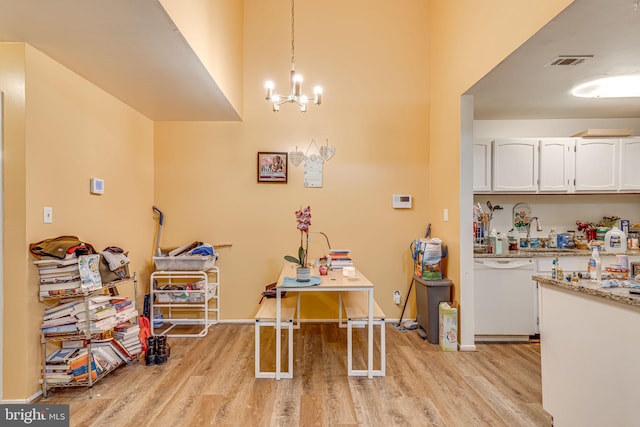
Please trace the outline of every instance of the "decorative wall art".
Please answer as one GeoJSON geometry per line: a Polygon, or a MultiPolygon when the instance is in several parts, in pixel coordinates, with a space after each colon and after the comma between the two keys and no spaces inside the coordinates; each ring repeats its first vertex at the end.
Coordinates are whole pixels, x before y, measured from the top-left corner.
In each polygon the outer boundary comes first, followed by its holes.
{"type": "Polygon", "coordinates": [[[288,169],[288,157],[286,152],[258,152],[257,163],[257,182],[280,183],[287,183],[288,169]]]}
{"type": "Polygon", "coordinates": [[[304,187],[311,188],[321,188],[323,184],[323,165],[325,161],[329,161],[335,153],[335,148],[328,145],[328,140],[326,140],[326,145],[318,147],[314,139],[312,139],[305,152],[299,151],[298,147],[289,153],[289,158],[292,165],[296,167],[300,165],[304,162],[304,187]],[[317,154],[309,151],[314,147],[317,154]]]}

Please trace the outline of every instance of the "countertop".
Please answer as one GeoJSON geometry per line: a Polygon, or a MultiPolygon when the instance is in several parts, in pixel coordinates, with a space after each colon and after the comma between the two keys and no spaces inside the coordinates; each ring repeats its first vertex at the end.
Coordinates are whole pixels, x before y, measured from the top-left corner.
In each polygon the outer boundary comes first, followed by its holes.
{"type": "MultiPolygon", "coordinates": [[[[499,255],[484,253],[474,253],[474,258],[541,258],[575,256],[591,257],[592,251],[590,250],[568,249],[562,249],[556,250],[549,248],[540,249],[520,250],[516,252],[511,252],[499,255]]],[[[619,253],[615,253],[603,251],[599,252],[601,257],[614,257],[623,254],[630,256],[640,256],[640,250],[628,250],[625,252],[619,253]]]]}
{"type": "Polygon", "coordinates": [[[538,283],[576,292],[603,298],[622,304],[640,308],[640,295],[634,296],[629,293],[629,288],[625,287],[605,288],[600,283],[585,279],[581,279],[577,282],[571,282],[564,280],[559,280],[553,279],[549,276],[541,276],[535,275],[531,278],[538,283]]]}

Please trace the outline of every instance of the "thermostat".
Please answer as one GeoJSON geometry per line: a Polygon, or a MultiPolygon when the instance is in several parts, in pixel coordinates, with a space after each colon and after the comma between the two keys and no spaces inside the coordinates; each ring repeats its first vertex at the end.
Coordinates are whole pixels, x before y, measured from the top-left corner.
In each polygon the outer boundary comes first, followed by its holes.
{"type": "Polygon", "coordinates": [[[104,181],[103,179],[95,178],[91,178],[90,181],[90,192],[93,194],[100,194],[98,195],[104,194],[104,181]]]}
{"type": "Polygon", "coordinates": [[[412,196],[410,195],[393,195],[393,200],[392,204],[393,208],[400,209],[408,209],[412,207],[412,196]]]}

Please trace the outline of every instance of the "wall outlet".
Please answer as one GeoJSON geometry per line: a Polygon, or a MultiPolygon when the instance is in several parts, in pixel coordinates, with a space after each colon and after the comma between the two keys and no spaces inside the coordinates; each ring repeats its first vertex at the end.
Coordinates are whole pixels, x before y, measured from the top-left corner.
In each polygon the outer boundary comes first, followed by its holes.
{"type": "Polygon", "coordinates": [[[399,291],[397,290],[395,291],[394,292],[394,302],[397,306],[398,305],[401,303],[401,295],[399,291]]]}

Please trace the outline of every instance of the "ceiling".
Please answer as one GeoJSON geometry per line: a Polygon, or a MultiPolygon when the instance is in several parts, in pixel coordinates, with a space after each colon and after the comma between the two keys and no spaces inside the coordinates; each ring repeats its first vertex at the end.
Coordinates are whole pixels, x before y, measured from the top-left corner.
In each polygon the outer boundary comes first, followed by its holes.
{"type": "MultiPolygon", "coordinates": [[[[166,13],[158,0],[0,0],[0,40],[26,42],[95,84],[153,120],[223,121],[238,120],[239,116],[166,13]]],[[[466,92],[474,94],[475,119],[605,118],[640,118],[640,103],[637,98],[617,99],[593,99],[575,98],[568,92],[577,84],[596,77],[640,72],[640,12],[635,11],[635,0],[577,0],[466,92]],[[574,66],[545,66],[554,56],[591,54],[594,58],[574,66]]]]}
{"type": "Polygon", "coordinates": [[[153,120],[226,121],[240,119],[215,82],[157,0],[0,0],[0,41],[26,42],[153,120]]]}
{"type": "Polygon", "coordinates": [[[640,98],[603,99],[577,98],[570,94],[571,89],[578,84],[601,77],[628,74],[640,74],[640,9],[636,12],[635,0],[576,0],[566,9],[471,88],[467,93],[474,95],[474,115],[476,119],[505,119],[640,118],[640,98]],[[544,66],[559,55],[593,55],[593,58],[578,65],[544,66]]]}

